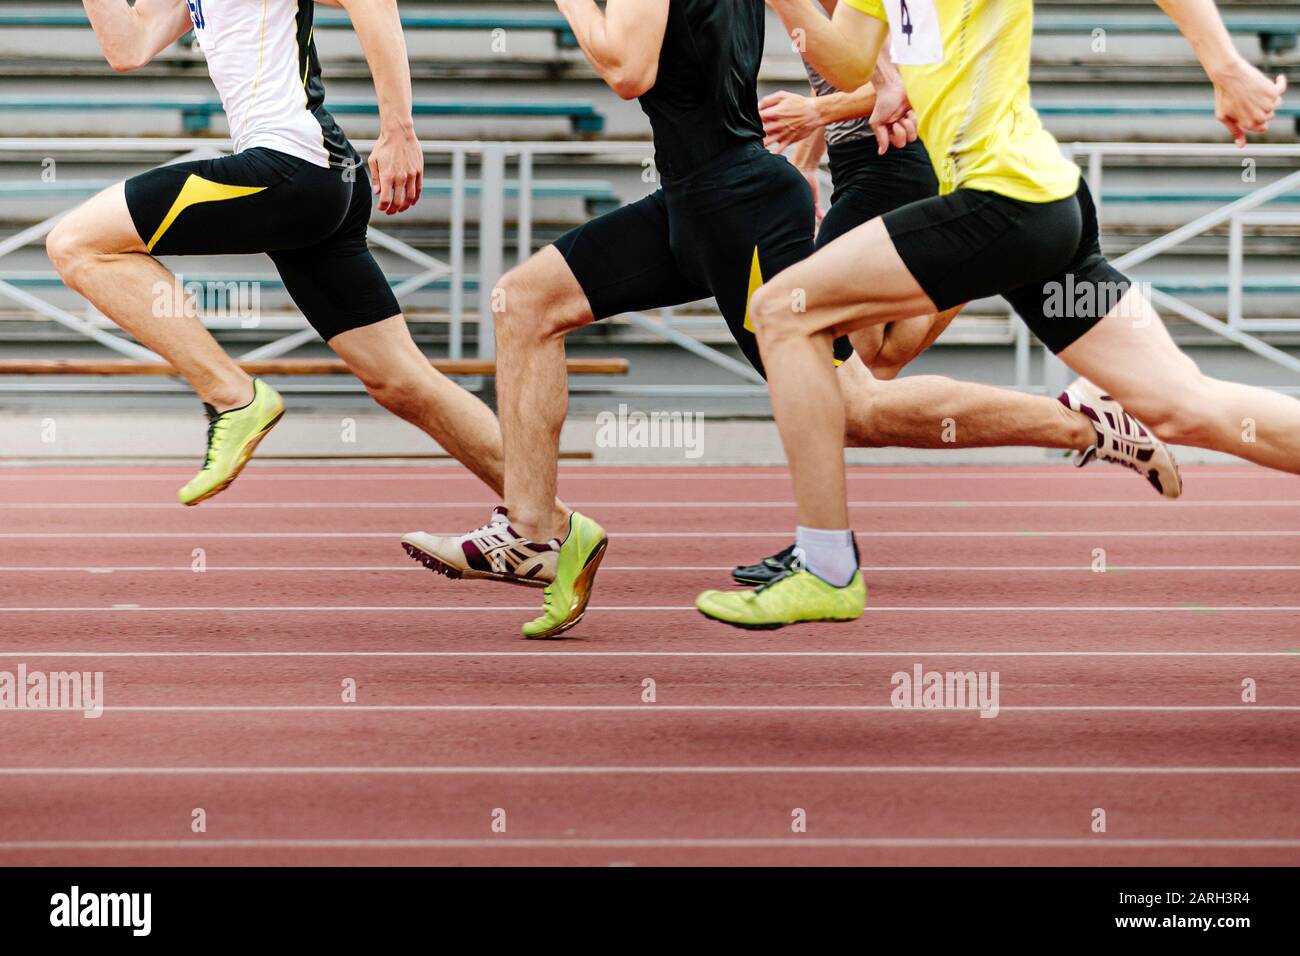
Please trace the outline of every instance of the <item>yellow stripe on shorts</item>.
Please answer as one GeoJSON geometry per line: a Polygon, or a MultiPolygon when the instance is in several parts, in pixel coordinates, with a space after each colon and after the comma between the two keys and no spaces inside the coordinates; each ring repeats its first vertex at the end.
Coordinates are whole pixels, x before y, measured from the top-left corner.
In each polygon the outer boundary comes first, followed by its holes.
{"type": "Polygon", "coordinates": [[[196,204],[240,198],[260,192],[267,188],[263,186],[238,186],[213,182],[191,173],[187,178],[168,212],[147,244],[147,249],[151,251],[183,211],[196,204]]]}
{"type": "Polygon", "coordinates": [[[757,245],[753,253],[746,304],[746,310],[743,328],[751,333],[755,332],[749,312],[749,304],[757,291],[764,283],[757,245]]]}

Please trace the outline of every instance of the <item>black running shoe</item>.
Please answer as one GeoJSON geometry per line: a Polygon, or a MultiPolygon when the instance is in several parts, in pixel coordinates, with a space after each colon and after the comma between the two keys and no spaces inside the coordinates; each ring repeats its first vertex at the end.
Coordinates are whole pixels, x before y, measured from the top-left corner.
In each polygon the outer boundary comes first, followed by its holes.
{"type": "Polygon", "coordinates": [[[766,558],[754,565],[733,568],[732,577],[738,584],[755,586],[768,584],[784,574],[792,570],[795,560],[794,554],[795,546],[793,544],[777,554],[766,558]]]}

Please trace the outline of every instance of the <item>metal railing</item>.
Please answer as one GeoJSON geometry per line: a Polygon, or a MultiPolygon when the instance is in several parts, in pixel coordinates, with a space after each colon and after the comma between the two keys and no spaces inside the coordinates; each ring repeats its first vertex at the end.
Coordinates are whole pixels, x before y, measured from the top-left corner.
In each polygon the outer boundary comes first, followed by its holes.
{"type": "MultiPolygon", "coordinates": [[[[370,243],[413,265],[417,271],[394,288],[399,301],[439,280],[449,284],[447,315],[450,358],[463,358],[468,318],[466,256],[470,161],[478,163],[478,251],[477,356],[487,358],[494,354],[492,290],[511,260],[520,262],[533,253],[534,235],[534,190],[538,157],[635,159],[647,173],[647,191],[653,184],[653,148],[648,142],[444,142],[424,143],[426,157],[447,161],[451,169],[448,255],[446,261],[427,254],[375,227],[370,228],[370,243]],[[512,206],[516,228],[515,248],[507,248],[507,223],[512,206]],[[518,190],[507,188],[509,167],[516,168],[518,190]]],[[[1119,257],[1114,262],[1120,270],[1144,263],[1225,222],[1229,231],[1227,317],[1224,321],[1157,287],[1153,292],[1157,309],[1177,315],[1291,371],[1300,373],[1300,360],[1262,341],[1252,332],[1300,330],[1300,321],[1244,319],[1244,227],[1263,224],[1300,225],[1300,215],[1259,210],[1274,198],[1300,189],[1300,145],[1261,145],[1238,151],[1231,145],[1075,143],[1062,148],[1082,165],[1101,211],[1106,160],[1114,157],[1269,158],[1295,159],[1296,169],[1119,257]]],[[[99,158],[176,153],[174,161],[216,155],[231,148],[222,140],[95,138],[0,139],[0,154],[47,156],[93,153],[99,158]]],[[[739,379],[738,388],[722,387],[730,394],[761,394],[763,381],[747,364],[689,334],[670,308],[653,314],[623,316],[623,321],[711,362],[739,379]]],[[[153,360],[155,355],[97,322],[72,313],[12,283],[0,280],[0,299],[9,299],[127,357],[153,360]]],[[[1010,323],[1015,351],[1014,387],[1030,391],[1053,387],[1051,362],[1044,383],[1031,382],[1031,339],[1022,322],[1010,323]]],[[[241,357],[266,359],[286,355],[314,338],[314,332],[304,323],[241,357]]],[[[61,212],[0,242],[0,258],[43,238],[67,211],[61,212]]],[[[701,390],[690,386],[660,386],[658,390],[687,395],[701,390]]],[[[356,142],[363,155],[371,142],[356,142]]]]}

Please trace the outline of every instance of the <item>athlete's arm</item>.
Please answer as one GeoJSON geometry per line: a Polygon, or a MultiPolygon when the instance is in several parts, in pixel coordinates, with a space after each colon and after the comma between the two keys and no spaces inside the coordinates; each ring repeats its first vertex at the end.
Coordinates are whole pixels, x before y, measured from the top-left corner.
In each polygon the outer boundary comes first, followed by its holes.
{"type": "Polygon", "coordinates": [[[870,116],[869,123],[876,136],[878,147],[878,154],[883,155],[890,147],[901,148],[917,139],[917,121],[906,92],[902,78],[887,49],[883,46],[877,57],[873,79],[873,86],[877,91],[874,107],[870,116]]]}
{"type": "Polygon", "coordinates": [[[1155,0],[1161,8],[1173,20],[1189,43],[1215,88],[1216,118],[1228,128],[1239,148],[1246,146],[1246,132],[1266,132],[1287,86],[1284,74],[1271,80],[1241,56],[1233,43],[1213,0],[1155,0]]]}
{"type": "Polygon", "coordinates": [[[765,145],[780,151],[793,143],[804,141],[832,123],[869,116],[875,107],[876,95],[874,86],[870,84],[850,93],[841,92],[820,96],[803,96],[787,91],[778,91],[763,98],[759,103],[760,115],[764,125],[765,145]]]}
{"type": "Polygon", "coordinates": [[[879,154],[883,155],[890,146],[901,148],[917,139],[917,125],[901,77],[886,51],[882,49],[877,59],[873,82],[854,91],[807,97],[784,91],[771,94],[760,101],[760,115],[764,125],[765,145],[779,151],[794,142],[802,141],[831,123],[867,117],[876,136],[879,154]]]}
{"type": "Polygon", "coordinates": [[[666,30],[670,0],[608,0],[603,13],[593,0],[556,0],[557,7],[569,23],[586,58],[609,87],[623,99],[634,99],[648,92],[656,82],[660,55],[666,30]]]}
{"type": "Polygon", "coordinates": [[[859,90],[871,80],[875,71],[877,56],[888,34],[888,24],[845,3],[839,3],[829,22],[811,0],[767,0],[768,5],[777,13],[802,54],[822,76],[839,89],[845,91],[859,90]]]}
{"type": "Polygon", "coordinates": [[[424,168],[423,153],[415,133],[412,112],[412,92],[408,58],[396,0],[341,0],[340,4],[349,15],[374,79],[380,117],[380,134],[368,161],[374,191],[379,195],[378,209],[390,215],[399,213],[414,205],[420,199],[424,168]]]}
{"type": "Polygon", "coordinates": [[[132,6],[124,0],[83,0],[83,4],[97,39],[108,63],[117,72],[128,72],[144,66],[158,54],[193,28],[185,0],[139,0],[132,6]]]}

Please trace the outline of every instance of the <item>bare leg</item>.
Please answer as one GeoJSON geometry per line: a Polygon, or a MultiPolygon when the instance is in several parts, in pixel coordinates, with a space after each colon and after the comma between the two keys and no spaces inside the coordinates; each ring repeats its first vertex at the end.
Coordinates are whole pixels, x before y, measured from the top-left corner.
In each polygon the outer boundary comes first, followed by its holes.
{"type": "MultiPolygon", "coordinates": [[[[421,429],[499,495],[504,495],[504,469],[500,428],[496,417],[483,402],[433,368],[413,340],[403,316],[397,315],[382,322],[338,334],[328,343],[365,385],[373,399],[397,416],[421,429]]],[[[555,520],[563,522],[568,513],[559,502],[554,502],[555,520]]]]}
{"type": "Polygon", "coordinates": [[[1300,402],[1269,390],[1213,379],[1202,374],[1193,361],[1177,348],[1160,318],[1135,285],[1101,322],[1059,355],[1068,366],[1101,386],[1166,442],[1222,451],[1271,468],[1300,474],[1300,402]]]}
{"type": "Polygon", "coordinates": [[[123,184],[119,183],[101,192],[65,217],[47,236],[47,254],[66,284],[84,296],[120,327],[171,363],[192,386],[201,399],[221,411],[246,405],[252,398],[252,380],[239,368],[204,327],[180,289],[176,277],[148,253],[133,224],[127,208],[123,184]]]}
{"type": "Polygon", "coordinates": [[[1028,446],[1079,450],[1095,442],[1095,432],[1086,416],[1053,399],[937,376],[916,376],[898,380],[898,373],[937,340],[963,307],[959,306],[942,313],[867,327],[851,334],[856,355],[838,369],[847,415],[846,444],[851,447],[957,448],[1028,446]]]}
{"type": "Polygon", "coordinates": [[[497,345],[498,392],[505,459],[505,499],[512,525],[524,536],[536,540],[566,537],[568,514],[556,512],[559,440],[568,405],[568,378],[565,360],[564,335],[594,320],[585,295],[561,254],[550,245],[505,276],[495,292],[502,306],[495,316],[497,345]]]}
{"type": "Polygon", "coordinates": [[[754,295],[751,310],[769,380],[773,408],[792,473],[800,527],[841,530],[849,527],[843,456],[845,429],[844,402],[832,363],[831,343],[836,330],[843,333],[888,321],[933,314],[938,311],[902,263],[880,219],[860,227],[774,278],[754,295]],[[863,302],[862,288],[872,289],[871,301],[863,302]],[[796,306],[806,304],[806,312],[796,306]]]}
{"type": "Polygon", "coordinates": [[[879,381],[855,356],[840,367],[838,374],[847,416],[846,443],[849,447],[964,448],[1025,446],[1079,450],[1095,442],[1095,432],[1086,415],[1070,410],[1053,398],[1023,394],[1006,389],[929,375],[879,381]]]}

